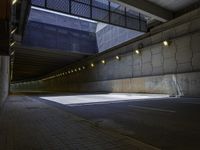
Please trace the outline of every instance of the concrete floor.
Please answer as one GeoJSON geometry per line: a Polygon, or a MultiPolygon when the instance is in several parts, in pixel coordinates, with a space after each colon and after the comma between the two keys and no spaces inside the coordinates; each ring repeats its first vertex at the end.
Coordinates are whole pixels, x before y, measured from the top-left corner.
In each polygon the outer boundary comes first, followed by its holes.
{"type": "Polygon", "coordinates": [[[74,114],[91,121],[98,126],[104,129],[111,130],[138,140],[144,143],[152,145],[155,147],[163,149],[172,149],[176,150],[178,149],[182,150],[185,149],[189,150],[194,149],[200,149],[199,139],[200,141],[200,118],[198,117],[200,114],[200,99],[196,98],[170,98],[166,95],[150,94],[119,94],[112,93],[108,94],[80,95],[59,96],[41,97],[47,100],[46,102],[55,106],[67,111],[70,111],[74,114]],[[57,103],[63,104],[59,106],[57,103]]]}
{"type": "Polygon", "coordinates": [[[58,150],[73,150],[78,149],[83,150],[87,149],[112,150],[133,150],[137,149],[144,150],[158,149],[171,150],[195,150],[200,148],[199,139],[200,141],[200,118],[198,117],[200,113],[200,99],[184,98],[167,98],[166,95],[152,95],[130,94],[95,94],[91,95],[85,94],[83,95],[73,95],[51,96],[47,95],[39,96],[10,96],[6,103],[3,111],[0,117],[0,149],[5,150],[58,150]]]}

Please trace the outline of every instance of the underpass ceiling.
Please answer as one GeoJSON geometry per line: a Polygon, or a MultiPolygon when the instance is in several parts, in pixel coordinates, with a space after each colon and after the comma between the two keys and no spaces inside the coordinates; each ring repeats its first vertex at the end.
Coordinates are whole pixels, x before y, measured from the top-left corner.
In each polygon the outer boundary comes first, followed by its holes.
{"type": "Polygon", "coordinates": [[[55,50],[40,49],[33,48],[23,47],[17,45],[17,46],[14,47],[15,53],[14,63],[13,72],[13,80],[11,81],[18,81],[22,80],[33,79],[47,74],[54,71],[59,68],[61,68],[71,63],[79,60],[84,57],[88,56],[80,53],[76,53],[63,51],[58,50],[54,51],[55,50]]]}
{"type": "MultiPolygon", "coordinates": [[[[14,49],[15,49],[15,53],[13,75],[13,81],[16,81],[30,79],[36,78],[47,74],[65,66],[71,63],[79,60],[85,57],[87,55],[83,54],[70,52],[55,50],[57,51],[51,51],[46,49],[26,48],[28,47],[15,46],[14,49]]],[[[150,2],[154,5],[158,6],[158,8],[164,8],[164,12],[166,12],[167,16],[171,16],[171,12],[176,12],[189,6],[197,2],[199,2],[199,0],[146,0],[144,1],[150,2]]],[[[127,0],[118,0],[123,2],[127,1],[131,2],[133,1],[127,0]]],[[[160,13],[156,12],[155,12],[154,16],[155,16],[160,13]]],[[[150,8],[149,10],[145,10],[150,12],[151,13],[152,12],[150,8]]],[[[162,17],[165,19],[165,17],[161,16],[159,17],[162,17]]],[[[166,20],[167,20],[168,17],[166,17],[166,20]]],[[[140,2],[142,1],[137,1],[140,2]]],[[[156,11],[158,10],[153,10],[156,11]]]]}

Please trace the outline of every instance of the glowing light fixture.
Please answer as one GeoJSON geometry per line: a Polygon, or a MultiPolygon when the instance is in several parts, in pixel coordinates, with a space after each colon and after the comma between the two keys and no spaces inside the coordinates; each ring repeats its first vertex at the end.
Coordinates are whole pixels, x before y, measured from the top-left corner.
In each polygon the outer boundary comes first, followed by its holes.
{"type": "Polygon", "coordinates": [[[10,47],[14,46],[16,42],[15,41],[11,43],[10,46],[10,47]]]}
{"type": "Polygon", "coordinates": [[[136,48],[135,53],[139,55],[141,52],[138,48],[137,50],[136,48]]]}
{"type": "Polygon", "coordinates": [[[17,2],[17,0],[13,0],[12,3],[12,5],[15,5],[17,2]]]}
{"type": "Polygon", "coordinates": [[[11,54],[11,56],[15,54],[15,52],[14,50],[11,54]]]}
{"type": "Polygon", "coordinates": [[[105,60],[102,60],[101,63],[104,64],[106,63],[105,60]]]}
{"type": "Polygon", "coordinates": [[[75,69],[75,72],[77,72],[77,69],[75,69]]]}
{"type": "Polygon", "coordinates": [[[79,66],[78,70],[81,71],[81,68],[79,66]]]}
{"type": "Polygon", "coordinates": [[[82,69],[86,69],[86,67],[84,66],[82,66],[82,69]]]}
{"type": "Polygon", "coordinates": [[[118,60],[120,60],[120,57],[118,56],[114,57],[118,60]]]}
{"type": "Polygon", "coordinates": [[[164,42],[163,40],[163,45],[165,46],[169,46],[170,45],[170,41],[165,40],[164,42]]]}
{"type": "Polygon", "coordinates": [[[137,48],[137,49],[134,50],[135,54],[139,55],[140,54],[142,49],[144,48],[143,43],[140,43],[137,48]]]}
{"type": "Polygon", "coordinates": [[[91,63],[90,66],[93,67],[95,66],[94,63],[91,63]]]}
{"type": "Polygon", "coordinates": [[[11,35],[15,33],[17,29],[16,27],[15,30],[14,28],[11,32],[11,35]]]}

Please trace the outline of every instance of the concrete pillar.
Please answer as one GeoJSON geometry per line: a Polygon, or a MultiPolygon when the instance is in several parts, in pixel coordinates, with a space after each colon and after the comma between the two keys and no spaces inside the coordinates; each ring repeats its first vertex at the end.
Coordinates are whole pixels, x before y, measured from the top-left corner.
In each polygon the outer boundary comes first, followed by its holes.
{"type": "Polygon", "coordinates": [[[9,89],[9,73],[10,63],[9,65],[10,61],[10,57],[8,56],[0,56],[0,109],[1,111],[1,106],[8,95],[9,89]]]}

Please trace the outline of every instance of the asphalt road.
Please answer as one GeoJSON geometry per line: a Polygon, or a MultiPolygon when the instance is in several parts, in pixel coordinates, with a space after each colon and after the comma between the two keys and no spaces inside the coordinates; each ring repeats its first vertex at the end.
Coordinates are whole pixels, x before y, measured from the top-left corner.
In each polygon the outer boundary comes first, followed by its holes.
{"type": "Polygon", "coordinates": [[[105,129],[111,130],[114,132],[119,132],[124,135],[134,138],[142,142],[164,150],[195,150],[200,149],[200,99],[188,98],[162,98],[158,99],[147,99],[133,100],[112,102],[96,103],[74,104],[76,105],[65,104],[61,104],[45,100],[41,100],[51,105],[53,105],[63,110],[71,112],[88,120],[93,122],[95,125],[105,129]]]}

